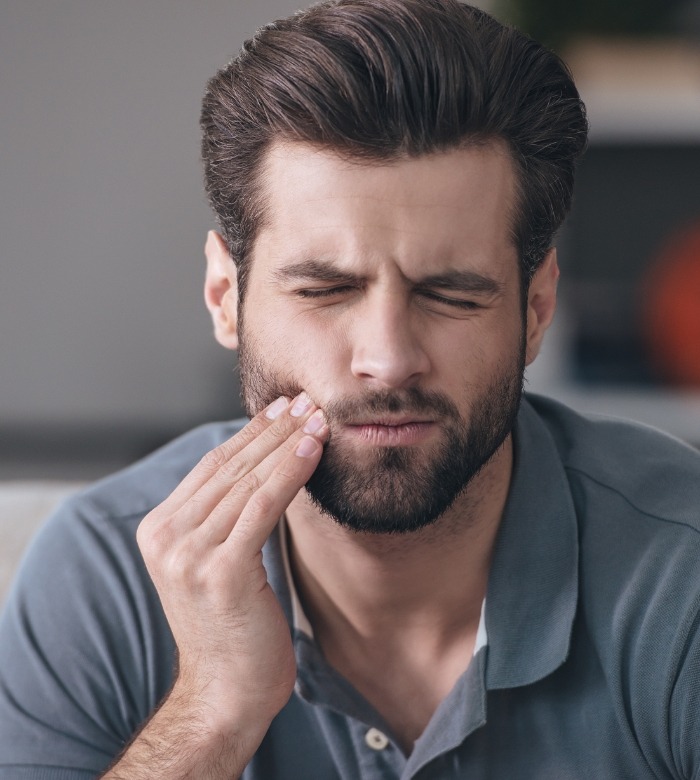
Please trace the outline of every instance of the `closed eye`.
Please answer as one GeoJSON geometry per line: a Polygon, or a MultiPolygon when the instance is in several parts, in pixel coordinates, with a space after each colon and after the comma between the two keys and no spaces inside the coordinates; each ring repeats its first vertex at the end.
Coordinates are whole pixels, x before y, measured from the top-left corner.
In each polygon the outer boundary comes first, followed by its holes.
{"type": "Polygon", "coordinates": [[[300,289],[295,291],[296,295],[302,298],[324,298],[349,292],[356,288],[349,286],[349,285],[326,288],[310,288],[300,289]]]}
{"type": "MultiPolygon", "coordinates": [[[[348,285],[325,288],[305,288],[294,291],[296,295],[302,298],[309,299],[318,299],[327,298],[348,293],[353,291],[357,288],[348,285]]],[[[456,299],[440,295],[431,291],[424,290],[417,293],[425,299],[448,306],[465,310],[473,310],[481,308],[479,304],[471,300],[456,299]]]]}
{"type": "Polygon", "coordinates": [[[431,291],[423,290],[418,292],[422,297],[435,302],[460,309],[473,310],[481,308],[481,305],[472,300],[456,299],[440,295],[431,291]]]}

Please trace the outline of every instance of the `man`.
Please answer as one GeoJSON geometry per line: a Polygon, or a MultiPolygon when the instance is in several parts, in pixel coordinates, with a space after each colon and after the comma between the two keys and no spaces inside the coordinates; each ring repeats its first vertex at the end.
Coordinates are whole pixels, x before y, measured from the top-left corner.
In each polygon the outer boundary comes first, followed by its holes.
{"type": "Polygon", "coordinates": [[[698,605],[700,458],[689,447],[634,425],[586,419],[545,398],[521,399],[524,367],[535,358],[555,309],[558,269],[552,238],[570,204],[574,164],[586,141],[585,116],[570,75],[555,56],[481,12],[450,0],[343,0],[325,3],[264,29],[209,83],[202,116],[207,189],[222,229],[207,236],[206,300],[220,344],[239,351],[243,398],[251,423],[205,426],[66,504],[47,525],[24,564],[0,627],[0,777],[5,778],[233,778],[691,778],[700,773],[698,605]]]}

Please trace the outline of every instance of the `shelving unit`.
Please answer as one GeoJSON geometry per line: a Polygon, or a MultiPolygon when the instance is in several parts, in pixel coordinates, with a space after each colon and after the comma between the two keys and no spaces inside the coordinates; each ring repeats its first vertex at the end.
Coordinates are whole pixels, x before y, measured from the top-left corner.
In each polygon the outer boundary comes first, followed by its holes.
{"type": "MultiPolygon", "coordinates": [[[[562,274],[560,311],[540,357],[528,372],[530,390],[546,393],[584,411],[631,418],[665,430],[700,447],[700,388],[679,389],[633,381],[582,381],[572,358],[578,337],[574,300],[585,296],[585,284],[595,286],[595,273],[600,274],[601,288],[621,289],[619,318],[629,317],[630,301],[624,297],[624,284],[633,284],[629,268],[624,271],[613,268],[613,262],[623,266],[638,262],[640,269],[658,248],[649,237],[676,212],[680,222],[700,216],[700,47],[678,41],[624,42],[587,41],[573,48],[567,57],[587,108],[591,126],[589,160],[626,158],[633,187],[649,188],[644,208],[639,211],[639,230],[634,230],[629,216],[634,204],[615,198],[625,187],[611,180],[623,167],[610,166],[610,181],[605,181],[605,165],[583,163],[579,176],[581,196],[559,238],[562,274]],[[598,249],[608,232],[615,247],[610,253],[609,270],[603,270],[604,262],[598,249]],[[659,193],[644,178],[645,165],[659,177],[659,193]],[[595,203],[594,175],[599,177],[601,206],[595,203]],[[679,165],[679,155],[687,157],[690,168],[679,165]],[[620,219],[620,233],[614,233],[614,220],[620,219]],[[665,153],[668,157],[668,172],[661,166],[665,153]],[[674,188],[673,175],[681,177],[674,188]]],[[[629,195],[642,203],[646,193],[635,191],[629,195]]],[[[600,307],[605,305],[589,294],[587,299],[600,307]]]]}

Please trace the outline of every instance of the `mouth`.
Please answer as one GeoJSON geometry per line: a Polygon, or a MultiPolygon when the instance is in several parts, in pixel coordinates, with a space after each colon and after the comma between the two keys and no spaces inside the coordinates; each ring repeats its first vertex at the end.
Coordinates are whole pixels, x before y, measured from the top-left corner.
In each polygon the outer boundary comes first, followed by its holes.
{"type": "Polygon", "coordinates": [[[349,421],[348,425],[356,426],[373,425],[392,427],[414,424],[430,423],[434,421],[429,418],[421,418],[409,415],[399,416],[387,414],[373,416],[362,419],[349,421]]]}
{"type": "Polygon", "coordinates": [[[437,427],[435,422],[431,420],[419,420],[412,418],[384,418],[380,417],[367,420],[350,423],[343,426],[343,431],[362,443],[379,446],[405,446],[419,444],[429,437],[437,427]]]}

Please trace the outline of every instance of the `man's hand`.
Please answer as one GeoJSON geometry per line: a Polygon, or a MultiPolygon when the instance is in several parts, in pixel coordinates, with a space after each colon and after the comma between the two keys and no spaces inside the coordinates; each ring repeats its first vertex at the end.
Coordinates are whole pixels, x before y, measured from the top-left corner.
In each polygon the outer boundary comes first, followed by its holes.
{"type": "Polygon", "coordinates": [[[206,455],[174,492],[142,521],[136,537],[161,601],[178,648],[179,666],[173,689],[161,707],[106,778],[128,778],[231,777],[241,773],[257,748],[273,718],[289,699],[297,675],[289,627],[265,574],[261,549],[283,512],[317,467],[328,430],[321,412],[304,393],[291,403],[282,397],[258,415],[234,437],[206,455]]]}

